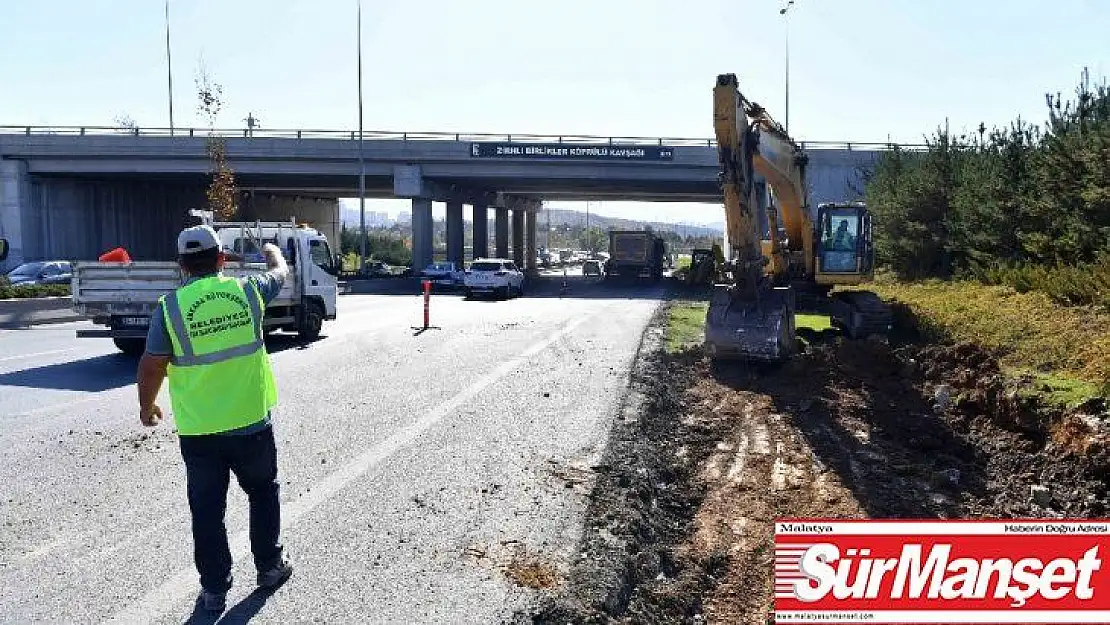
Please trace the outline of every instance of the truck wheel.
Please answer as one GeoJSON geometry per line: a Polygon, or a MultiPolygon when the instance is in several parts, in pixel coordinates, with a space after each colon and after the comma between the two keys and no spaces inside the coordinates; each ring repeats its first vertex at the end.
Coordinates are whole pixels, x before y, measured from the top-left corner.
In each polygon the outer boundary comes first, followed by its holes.
{"type": "Polygon", "coordinates": [[[127,356],[138,357],[142,355],[145,350],[145,338],[113,338],[113,342],[119,350],[127,356]]]}
{"type": "Polygon", "coordinates": [[[315,303],[310,303],[307,307],[304,314],[304,318],[301,326],[298,330],[299,337],[304,340],[311,341],[318,339],[322,328],[324,314],[319,305],[315,303]]]}

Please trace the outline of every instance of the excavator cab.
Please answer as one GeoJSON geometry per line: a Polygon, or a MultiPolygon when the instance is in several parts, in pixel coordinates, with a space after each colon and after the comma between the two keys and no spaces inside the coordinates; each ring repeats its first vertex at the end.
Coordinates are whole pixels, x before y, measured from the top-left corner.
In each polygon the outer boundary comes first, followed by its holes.
{"type": "Polygon", "coordinates": [[[871,216],[864,203],[825,203],[818,206],[815,238],[816,245],[815,282],[822,285],[856,285],[868,280],[873,276],[874,255],[871,216]]]}

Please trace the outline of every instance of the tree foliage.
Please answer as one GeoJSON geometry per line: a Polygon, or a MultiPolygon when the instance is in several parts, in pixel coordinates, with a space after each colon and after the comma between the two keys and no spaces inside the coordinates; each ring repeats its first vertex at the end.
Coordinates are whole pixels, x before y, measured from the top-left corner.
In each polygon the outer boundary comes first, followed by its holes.
{"type": "MultiPolygon", "coordinates": [[[[398,231],[376,229],[372,230],[368,229],[367,234],[367,259],[381,261],[387,264],[402,266],[412,264],[412,252],[403,235],[398,231]]],[[[340,249],[343,254],[356,253],[360,250],[358,228],[348,228],[344,223],[340,232],[340,249]]]]}
{"type": "Polygon", "coordinates": [[[139,128],[137,124],[131,116],[125,113],[117,115],[114,119],[117,128],[122,131],[128,134],[133,134],[137,135],[139,132],[139,128]]]}
{"type": "Polygon", "coordinates": [[[213,82],[202,64],[196,79],[198,95],[198,112],[204,116],[209,126],[209,132],[206,142],[206,150],[211,162],[212,179],[206,192],[208,207],[217,217],[227,221],[234,220],[238,214],[236,183],[226,155],[226,143],[222,137],[217,136],[215,129],[218,116],[224,104],[222,85],[213,82]]]}
{"type": "Polygon", "coordinates": [[[867,178],[866,198],[875,218],[878,259],[904,278],[974,276],[983,280],[1045,290],[1061,280],[1085,282],[1070,289],[1055,288],[1057,297],[1091,301],[1107,295],[1092,282],[1107,283],[1110,247],[1110,91],[1105,82],[1094,86],[1086,69],[1072,99],[1064,99],[1059,93],[1046,95],[1047,119],[1041,127],[1019,118],[1006,126],[989,129],[982,123],[976,132],[955,135],[945,125],[928,137],[923,152],[895,149],[881,157],[867,178]]]}

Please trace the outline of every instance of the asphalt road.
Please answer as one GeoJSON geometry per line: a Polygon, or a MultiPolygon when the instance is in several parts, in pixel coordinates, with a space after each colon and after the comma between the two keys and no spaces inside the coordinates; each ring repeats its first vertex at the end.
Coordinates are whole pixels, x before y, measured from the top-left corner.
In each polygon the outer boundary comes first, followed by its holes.
{"type": "MultiPolygon", "coordinates": [[[[227,520],[237,566],[224,622],[494,623],[533,602],[536,591],[511,584],[504,572],[514,553],[526,553],[559,568],[573,559],[590,482],[566,478],[589,466],[604,446],[644,325],[659,302],[660,288],[588,285],[577,279],[563,298],[557,281],[520,299],[487,303],[439,294],[432,299],[432,330],[416,334],[423,308],[419,295],[344,295],[338,320],[325,325],[324,337],[308,346],[277,336],[270,346],[281,398],[275,417],[282,485],[284,541],[297,571],[271,598],[252,594],[255,579],[247,542],[246,498],[232,481],[227,520]]],[[[75,339],[75,323],[0,332],[0,594],[0,623],[185,622],[213,622],[192,615],[196,588],[182,462],[170,423],[148,430],[137,423],[134,361],[118,354],[107,339],[75,339]]]]}

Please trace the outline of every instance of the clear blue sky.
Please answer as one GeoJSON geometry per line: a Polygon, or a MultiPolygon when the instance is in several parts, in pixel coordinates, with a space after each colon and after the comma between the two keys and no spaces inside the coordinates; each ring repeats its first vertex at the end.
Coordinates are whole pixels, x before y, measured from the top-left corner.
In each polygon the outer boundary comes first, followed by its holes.
{"type": "MultiPolygon", "coordinates": [[[[744,92],[783,121],[784,41],[786,31],[779,0],[469,0],[363,0],[365,128],[390,130],[710,137],[710,92],[717,73],[736,72],[744,92]]],[[[1041,122],[1046,91],[1072,91],[1085,64],[1097,79],[1110,73],[1110,1],[1099,0],[797,0],[789,15],[791,70],[790,132],[802,140],[915,141],[948,118],[955,129],[1007,122],[1019,114],[1041,122]]],[[[356,128],[356,0],[170,0],[176,126],[198,125],[194,79],[202,58],[213,79],[224,86],[226,106],[220,125],[238,127],[251,111],[265,128],[356,128]]],[[[110,125],[118,115],[128,115],[142,126],[168,126],[163,0],[5,0],[0,16],[0,124],[110,125]]],[[[595,210],[622,217],[637,212],[654,219],[717,221],[719,209],[669,205],[629,206],[605,203],[595,210]]]]}

